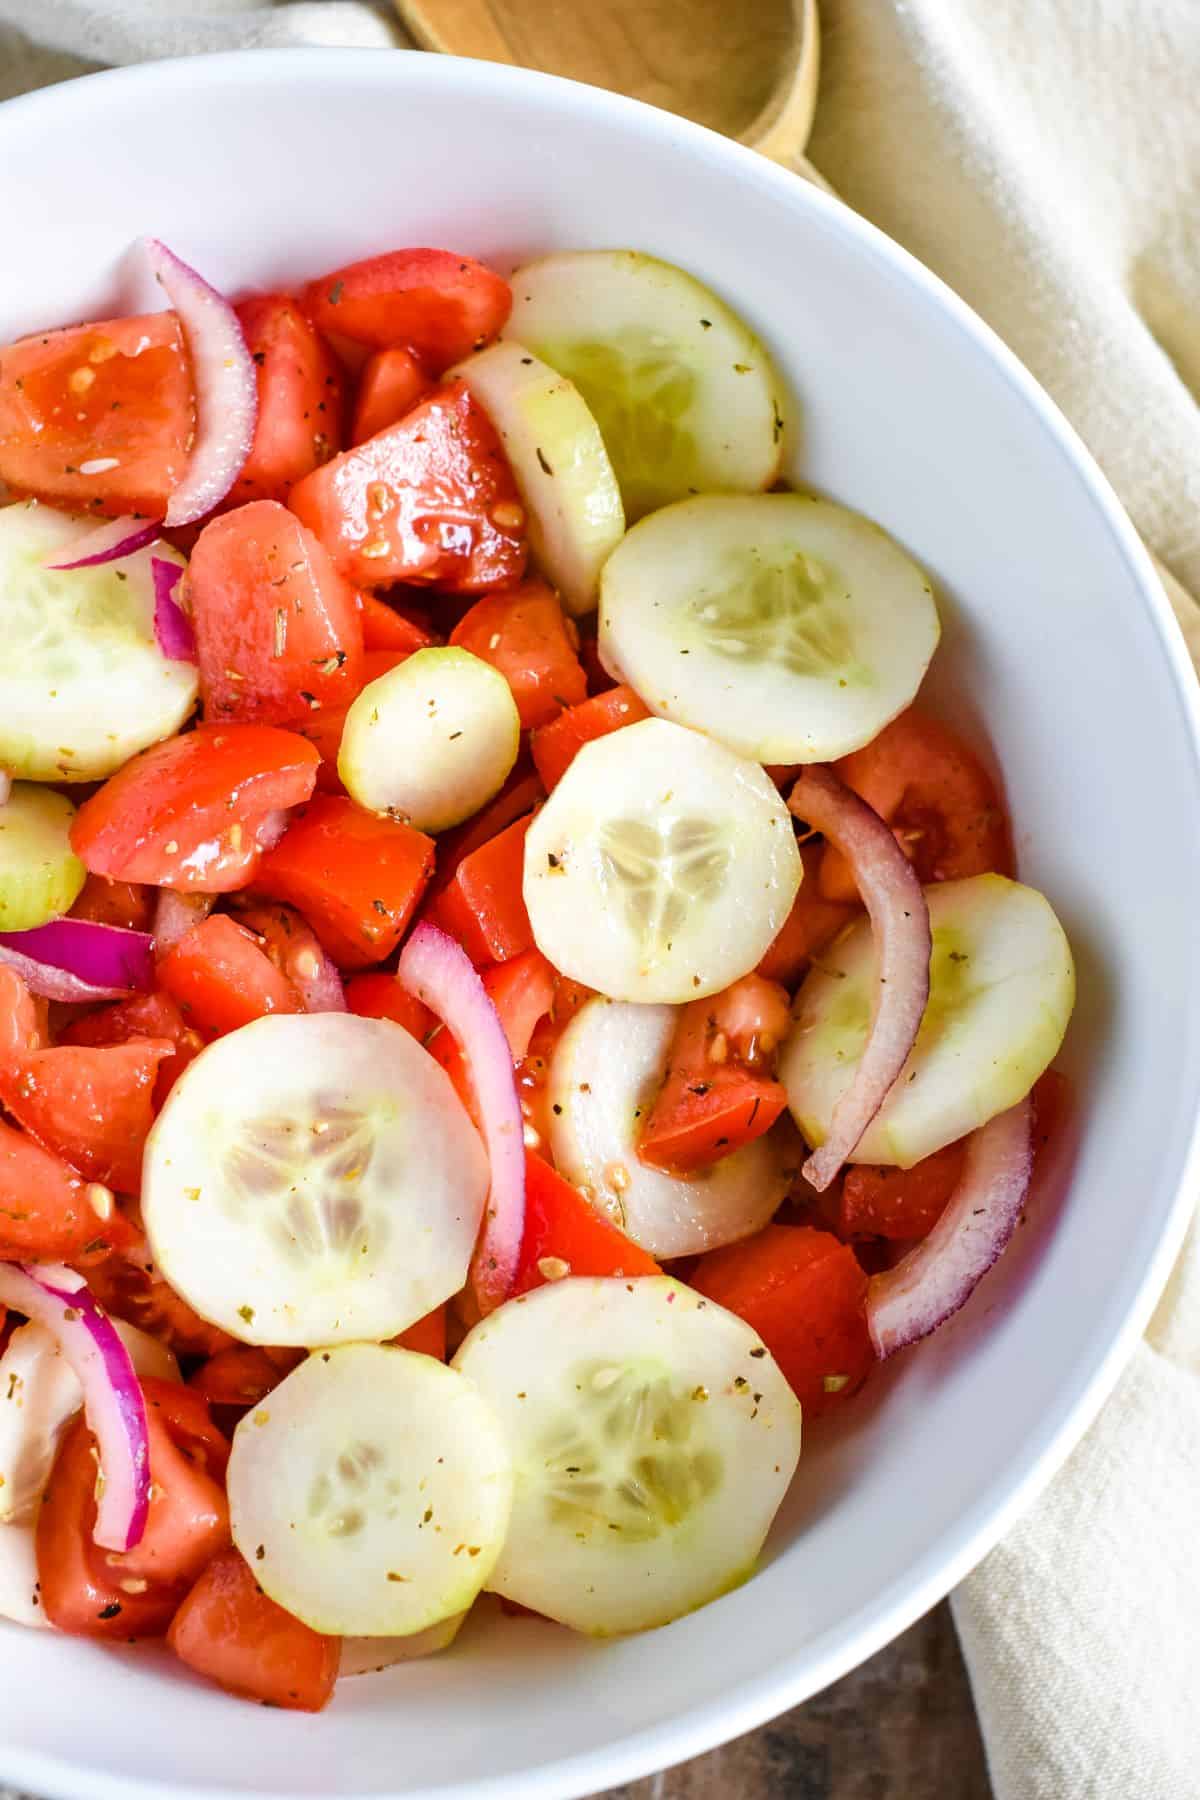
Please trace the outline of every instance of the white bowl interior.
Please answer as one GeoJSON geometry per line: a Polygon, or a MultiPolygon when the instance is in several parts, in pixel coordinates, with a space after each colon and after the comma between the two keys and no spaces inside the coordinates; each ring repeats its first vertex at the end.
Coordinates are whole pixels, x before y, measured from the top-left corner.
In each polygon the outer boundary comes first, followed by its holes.
{"type": "Polygon", "coordinates": [[[934,572],[947,625],[935,683],[946,712],[971,722],[1000,752],[1017,827],[1022,873],[1052,896],[1077,948],[1081,991],[1065,1060],[1079,1083],[1084,1125],[1071,1179],[1045,1191],[1013,1251],[956,1323],[885,1378],[831,1432],[814,1433],[763,1572],[739,1592],[657,1634],[599,1648],[532,1621],[485,1619],[444,1658],[343,1684],[330,1712],[316,1720],[234,1704],[157,1656],[0,1629],[0,1776],[78,1798],[182,1789],[262,1794],[560,1795],[588,1793],[707,1746],[810,1694],[903,1626],[965,1571],[1064,1452],[1111,1378],[1119,1342],[1140,1325],[1179,1233],[1200,1069],[1196,724],[1186,659],[1130,529],[1048,404],[957,301],[845,210],[766,164],[682,123],[594,92],[497,68],[406,56],[316,52],[213,59],[124,72],[12,105],[0,119],[0,208],[10,249],[0,276],[0,339],[130,302],[130,240],[157,233],[227,288],[268,287],[404,241],[461,247],[506,267],[548,247],[638,245],[687,266],[725,295],[764,335],[804,407],[794,475],[877,518],[934,572]]]}

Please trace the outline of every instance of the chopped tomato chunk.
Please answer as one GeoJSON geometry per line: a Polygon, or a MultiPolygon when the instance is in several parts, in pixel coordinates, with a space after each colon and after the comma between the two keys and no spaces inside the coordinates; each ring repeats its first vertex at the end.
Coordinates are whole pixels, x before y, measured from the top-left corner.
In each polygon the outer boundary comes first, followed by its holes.
{"type": "Polygon", "coordinates": [[[463,825],[441,835],[438,840],[437,866],[431,886],[431,898],[448,886],[463,861],[518,820],[525,819],[545,796],[541,781],[522,755],[501,790],[491,802],[463,825]]]}
{"type": "Polygon", "coordinates": [[[300,804],[311,795],[320,758],[315,748],[296,734],[263,724],[204,725],[154,746],[131,759],[80,807],[70,831],[73,848],[90,871],[117,879],[192,891],[223,892],[246,884],[263,854],[256,837],[270,813],[300,804]]]}
{"type": "Polygon", "coordinates": [[[201,1365],[190,1377],[189,1386],[201,1394],[210,1406],[243,1410],[260,1402],[304,1359],[304,1351],[285,1348],[273,1348],[236,1344],[220,1350],[201,1365]]]}
{"type": "Polygon", "coordinates": [[[0,1121],[0,1260],[72,1262],[112,1241],[112,1232],[123,1231],[108,1188],[86,1181],[55,1153],[41,1146],[28,1134],[0,1121]]]}
{"type": "Polygon", "coordinates": [[[537,949],[530,949],[510,960],[495,965],[484,971],[483,984],[496,1009],[507,1038],[514,1063],[520,1063],[527,1054],[535,1027],[552,1009],[556,995],[556,971],[537,949]]]}
{"type": "Polygon", "coordinates": [[[892,1240],[915,1240],[925,1237],[937,1222],[960,1178],[965,1152],[965,1140],[959,1140],[925,1158],[906,1170],[890,1166],[852,1165],[846,1170],[833,1221],[841,1237],[876,1236],[892,1240]]]}
{"type": "Polygon", "coordinates": [[[649,711],[630,687],[621,685],[574,704],[534,732],[530,747],[535,765],[547,792],[552,790],[585,744],[650,716],[649,711]]]}
{"type": "Polygon", "coordinates": [[[396,1344],[406,1349],[444,1361],[446,1357],[447,1338],[446,1307],[442,1304],[435,1308],[408,1328],[394,1340],[396,1344]]]}
{"type": "Polygon", "coordinates": [[[37,1003],[16,971],[0,961],[0,1071],[12,1059],[43,1047],[45,1040],[44,1022],[37,1003]]]}
{"type": "Polygon", "coordinates": [[[194,427],[194,407],[190,369],[178,320],[171,311],[99,322],[36,334],[0,350],[0,478],[19,493],[115,516],[131,513],[160,518],[187,465],[194,427]]]}
{"type": "Polygon", "coordinates": [[[428,910],[429,919],[457,939],[477,966],[510,960],[533,947],[533,937],[523,897],[524,845],[530,819],[520,819],[460,861],[449,884],[438,894],[428,910]]]}
{"type": "MultiPolygon", "coordinates": [[[[180,1356],[211,1357],[234,1342],[230,1335],[200,1318],[157,1270],[144,1236],[135,1236],[133,1242],[117,1245],[117,1252],[98,1264],[84,1269],[95,1297],[111,1315],[128,1321],[159,1339],[180,1356]]],[[[78,1257],[72,1257],[74,1266],[82,1266],[78,1257]]]]}
{"type": "Polygon", "coordinates": [[[527,552],[524,511],[494,427],[460,380],[438,388],[398,423],[310,474],[291,491],[288,504],[324,544],[341,573],[357,585],[369,586],[398,581],[436,585],[451,592],[472,593],[515,584],[523,574],[527,552]]]}
{"type": "Polygon", "coordinates": [[[421,1043],[425,1043],[437,1026],[436,1016],[397,981],[394,975],[381,973],[356,975],[346,986],[347,1009],[358,1016],[389,1019],[400,1025],[421,1043]]]}
{"type": "Polygon", "coordinates": [[[526,1150],[526,1209],[525,1230],[512,1294],[517,1295],[564,1276],[634,1277],[661,1274],[660,1266],[537,1154],[526,1150]]]}
{"type": "Polygon", "coordinates": [[[360,598],[364,648],[368,653],[379,651],[414,651],[437,644],[439,640],[435,633],[419,620],[403,610],[370,594],[362,594],[360,598]]]}
{"type": "Polygon", "coordinates": [[[205,526],[196,542],[185,580],[196,633],[201,696],[206,719],[214,723],[236,720],[283,726],[305,722],[320,709],[347,707],[363,683],[363,634],[357,596],[334,568],[325,549],[291,512],[274,500],[258,500],[216,517],[205,526]]]}
{"type": "Polygon", "coordinates": [[[797,985],[813,957],[818,955],[858,913],[857,890],[851,904],[836,902],[823,898],[819,877],[826,846],[810,841],[800,846],[804,874],[795,901],[778,935],[759,963],[756,973],[791,990],[797,985]]]}
{"type": "Polygon", "coordinates": [[[229,1541],[228,1509],[222,1483],[229,1448],[213,1425],[202,1398],[179,1384],[150,1379],[143,1381],[150,1445],[151,1496],[145,1535],[135,1548],[122,1554],[103,1550],[94,1544],[96,1463],[94,1439],[81,1415],[69,1429],[58,1452],[37,1521],[36,1550],[42,1603],[50,1623],[64,1632],[126,1640],[165,1633],[177,1608],[206,1565],[229,1541]]]}
{"type": "Polygon", "coordinates": [[[414,355],[402,346],[377,351],[367,359],[360,378],[351,438],[352,444],[360,444],[396,423],[430,392],[434,384],[414,355]]]}
{"type": "Polygon", "coordinates": [[[770,1129],[786,1105],[786,1089],[771,1076],[773,1053],[788,1027],[787,996],[774,985],[752,974],[721,994],[692,1002],[681,1010],[672,1040],[664,1080],[637,1146],[640,1160],[661,1168],[688,1173],[724,1158],[770,1129]]]}
{"type": "Polygon", "coordinates": [[[830,1233],[808,1227],[771,1224],[751,1239],[702,1255],[690,1279],[693,1288],[747,1321],[774,1357],[809,1416],[816,1416],[843,1402],[861,1385],[875,1359],[865,1320],[866,1274],[851,1250],[830,1233]]]}
{"type": "Polygon", "coordinates": [[[170,1040],[144,1040],[101,1048],[64,1044],[34,1051],[0,1068],[0,1104],[40,1143],[87,1179],[125,1193],[135,1193],[140,1185],[142,1153],[153,1119],[153,1099],[158,1066],[174,1052],[170,1040]]]}
{"type": "Polygon", "coordinates": [[[521,728],[528,731],[547,724],[566,709],[586,700],[587,682],[558,595],[543,581],[534,577],[512,591],[490,594],[475,603],[450,633],[450,644],[463,647],[497,669],[507,680],[517,705],[521,728]]]}
{"type": "MultiPolygon", "coordinates": [[[[871,743],[834,764],[839,774],[891,827],[923,883],[958,879],[988,872],[1012,875],[1014,867],[1008,821],[996,787],[980,760],[952,730],[912,707],[887,726],[871,743]]],[[[850,902],[858,897],[851,872],[841,853],[828,845],[822,861],[820,887],[825,899],[850,902]]]]}
{"type": "Polygon", "coordinates": [[[237,505],[260,499],[284,500],[291,485],[339,451],[343,442],[344,378],[335,357],[311,322],[290,297],[276,294],[257,296],[238,304],[236,312],[256,369],[258,409],[252,448],[226,504],[237,505]]]}
{"type": "Polygon", "coordinates": [[[147,932],[152,929],[155,898],[153,890],[141,884],[110,880],[103,876],[89,874],[82,890],[70,910],[70,917],[147,932]]]}
{"type": "Polygon", "coordinates": [[[117,1045],[145,1040],[167,1040],[172,1046],[171,1052],[160,1061],[154,1088],[153,1105],[155,1111],[160,1109],[175,1081],[204,1046],[205,1040],[197,1030],[186,1022],[174,1000],[160,990],[148,994],[135,996],[75,1020],[59,1034],[59,1043],[100,1046],[117,1045]]]}
{"type": "Polygon", "coordinates": [[[443,249],[417,248],[393,251],[348,265],[306,285],[301,302],[319,327],[376,349],[406,346],[438,373],[496,336],[508,318],[512,302],[511,289],[499,275],[473,259],[443,249]]]}
{"type": "Polygon", "coordinates": [[[239,1551],[233,1548],[221,1552],[211,1561],[177,1611],[168,1631],[168,1645],[184,1664],[230,1692],[280,1708],[316,1712],[322,1710],[333,1693],[341,1657],[341,1638],[318,1633],[271,1600],[263,1591],[239,1551]]]}
{"type": "Polygon", "coordinates": [[[360,968],[385,959],[396,948],[420,902],[434,864],[434,842],[409,825],[366,811],[347,798],[322,795],[293,823],[277,847],[264,858],[255,881],[258,891],[294,905],[315,931],[329,955],[343,968],[360,968]]]}
{"type": "Polygon", "coordinates": [[[285,974],[272,962],[256,936],[226,914],[214,914],[189,930],[159,962],[158,978],[164,990],[176,1001],[186,1021],[219,1036],[273,1012],[297,1013],[303,1010],[297,991],[285,974]]]}

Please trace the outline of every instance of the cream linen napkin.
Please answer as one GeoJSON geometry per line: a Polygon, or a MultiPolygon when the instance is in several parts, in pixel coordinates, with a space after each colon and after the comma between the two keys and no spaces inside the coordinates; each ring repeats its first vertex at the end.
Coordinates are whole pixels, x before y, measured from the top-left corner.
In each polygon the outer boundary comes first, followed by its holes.
{"type": "MultiPolygon", "coordinates": [[[[1200,0],[823,0],[824,69],[812,158],[842,196],[941,273],[1003,335],[1059,402],[1098,458],[1157,557],[1194,656],[1200,655],[1200,553],[1200,225],[1200,0]]],[[[1033,1512],[958,1590],[953,1603],[977,1698],[997,1800],[1200,1800],[1200,1759],[1195,1752],[1200,1649],[1200,1249],[1194,1232],[1145,1340],[1097,1424],[1033,1512]]],[[[0,0],[0,96],[111,62],[244,45],[400,42],[384,13],[352,0],[273,6],[212,0],[0,0]]]]}

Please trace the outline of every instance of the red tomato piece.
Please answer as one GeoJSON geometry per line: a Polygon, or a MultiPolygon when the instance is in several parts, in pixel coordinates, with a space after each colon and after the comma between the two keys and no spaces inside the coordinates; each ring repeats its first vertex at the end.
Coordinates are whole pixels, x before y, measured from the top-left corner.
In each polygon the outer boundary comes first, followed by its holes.
{"type": "Polygon", "coordinates": [[[447,1338],[446,1308],[443,1303],[425,1315],[393,1340],[400,1347],[444,1361],[446,1357],[447,1338]]]}
{"type": "Polygon", "coordinates": [[[293,823],[277,847],[264,858],[255,881],[259,892],[297,907],[339,967],[360,968],[385,959],[397,947],[425,891],[434,863],[434,842],[408,824],[369,812],[347,798],[322,795],[293,823]]]}
{"type": "Polygon", "coordinates": [[[543,580],[531,578],[513,591],[491,594],[476,602],[452,630],[449,643],[466,649],[497,669],[507,680],[517,705],[522,730],[530,730],[546,725],[566,709],[586,700],[588,683],[558,597],[543,580]]]}
{"type": "Polygon", "coordinates": [[[59,1043],[97,1046],[118,1045],[145,1040],[168,1040],[173,1050],[160,1061],[154,1088],[153,1107],[157,1113],[175,1081],[204,1046],[205,1040],[197,1030],[187,1024],[173,999],[160,990],[149,994],[139,995],[75,1020],[59,1034],[59,1043]]]}
{"type": "MultiPolygon", "coordinates": [[[[923,883],[953,880],[991,871],[1009,875],[1015,870],[1008,822],[997,788],[980,760],[952,730],[912,707],[887,726],[870,744],[833,764],[842,778],[888,822],[923,883]]],[[[857,900],[857,891],[848,863],[832,846],[825,848],[819,884],[823,898],[840,901],[857,900]]]]}
{"type": "Polygon", "coordinates": [[[556,995],[556,970],[538,950],[531,949],[506,962],[499,963],[483,972],[483,984],[496,1009],[508,1041],[514,1064],[519,1064],[527,1055],[535,1027],[553,1008],[556,995]]]}
{"type": "Polygon", "coordinates": [[[90,871],[112,878],[192,891],[221,892],[246,884],[263,854],[255,836],[270,813],[298,805],[311,796],[319,762],[318,751],[297,734],[266,725],[203,725],[137,754],[80,807],[71,829],[72,846],[90,871]]]}
{"type": "Polygon", "coordinates": [[[388,1019],[400,1025],[423,1045],[438,1026],[437,1017],[409,992],[391,974],[374,973],[355,976],[346,986],[347,1009],[358,1016],[388,1019]]]}
{"type": "Polygon", "coordinates": [[[168,1040],[145,1040],[102,1048],[63,1044],[32,1052],[0,1069],[0,1101],[11,1116],[45,1147],[90,1181],[127,1193],[136,1193],[140,1186],[142,1153],[153,1119],[153,1097],[159,1064],[173,1053],[168,1040]]]}
{"type": "Polygon", "coordinates": [[[201,1395],[210,1406],[243,1411],[260,1402],[304,1359],[305,1352],[288,1348],[273,1348],[232,1344],[206,1360],[189,1378],[189,1386],[201,1395]]]}
{"type": "MultiPolygon", "coordinates": [[[[227,1333],[201,1319],[158,1272],[145,1238],[137,1235],[132,1243],[119,1245],[115,1254],[84,1270],[95,1297],[111,1315],[126,1320],[159,1339],[180,1356],[211,1357],[235,1342],[227,1333]]],[[[79,1257],[72,1257],[73,1265],[81,1266],[79,1257]]]]}
{"type": "Polygon", "coordinates": [[[108,1188],[86,1181],[63,1160],[22,1131],[0,1121],[0,1261],[74,1261],[111,1243],[121,1226],[108,1188]]]}
{"type": "Polygon", "coordinates": [[[94,1544],[96,1470],[95,1441],[82,1416],[68,1429],[57,1456],[37,1520],[36,1551],[42,1603],[50,1623],[66,1633],[124,1639],[163,1635],[190,1587],[215,1554],[229,1542],[228,1509],[222,1483],[229,1448],[213,1426],[203,1399],[178,1384],[149,1379],[143,1381],[150,1441],[151,1498],[145,1535],[139,1545],[124,1554],[105,1551],[94,1544]]]}
{"type": "Polygon", "coordinates": [[[303,1009],[297,990],[284,973],[273,963],[254,934],[225,914],[214,914],[189,930],[159,962],[158,977],[163,989],[175,1000],[186,1020],[215,1035],[223,1035],[270,1013],[300,1013],[303,1009]]]}
{"type": "Polygon", "coordinates": [[[544,797],[543,784],[521,756],[504,786],[493,800],[470,821],[439,836],[437,866],[431,886],[431,897],[439,893],[450,883],[462,862],[516,821],[527,817],[544,797]]]}
{"type": "Polygon", "coordinates": [[[437,644],[441,641],[426,625],[395,606],[370,594],[360,595],[364,649],[369,653],[379,651],[414,651],[437,644]]]}
{"type": "Polygon", "coordinates": [[[262,1590],[240,1552],[232,1547],[214,1557],[179,1608],[168,1630],[168,1644],[181,1662],[231,1693],[280,1708],[318,1713],[332,1696],[341,1658],[341,1639],[316,1632],[270,1599],[262,1590]]]}
{"type": "Polygon", "coordinates": [[[672,1040],[663,1083],[641,1134],[637,1154],[646,1164],[683,1173],[695,1171],[731,1154],[770,1129],[786,1106],[786,1090],[770,1076],[774,1051],[786,1031],[789,1018],[786,993],[752,974],[720,994],[690,1003],[681,1011],[672,1040]]]}
{"type": "Polygon", "coordinates": [[[225,505],[234,506],[260,499],[284,500],[291,485],[327,460],[342,447],[345,398],[343,373],[327,344],[291,298],[278,294],[252,297],[235,309],[256,368],[258,406],[255,431],[249,455],[225,505]]]}
{"type": "Polygon", "coordinates": [[[937,1222],[960,1178],[965,1152],[965,1139],[935,1152],[906,1170],[888,1166],[851,1165],[846,1171],[832,1221],[842,1238],[877,1236],[891,1240],[917,1240],[925,1237],[937,1222]]]}
{"type": "Polygon", "coordinates": [[[343,576],[360,586],[399,582],[433,584],[451,592],[474,593],[515,584],[523,575],[527,554],[524,510],[494,427],[460,380],[442,385],[396,424],[310,474],[292,489],[288,504],[325,545],[343,576]]]}
{"type": "Polygon", "coordinates": [[[818,1416],[846,1400],[862,1383],[875,1360],[863,1310],[868,1280],[854,1253],[831,1234],[807,1226],[770,1225],[749,1240],[704,1254],[692,1274],[690,1286],[748,1322],[774,1357],[809,1417],[818,1416]]]}
{"type": "Polygon", "coordinates": [[[526,818],[517,821],[460,861],[449,884],[437,895],[428,910],[428,918],[459,941],[476,966],[507,961],[534,947],[532,933],[523,897],[524,844],[530,820],[526,818]]]}
{"type": "Polygon", "coordinates": [[[508,283],[481,263],[446,250],[416,247],[394,251],[348,265],[306,285],[301,302],[319,327],[375,349],[407,346],[437,373],[495,338],[508,318],[513,298],[508,283]]]}
{"type": "Polygon", "coordinates": [[[362,684],[363,637],[357,596],[334,568],[325,549],[291,512],[274,500],[258,500],[216,517],[205,526],[194,547],[185,582],[195,628],[203,709],[210,723],[234,720],[285,726],[308,720],[318,709],[347,707],[362,684]]]}
{"type": "Polygon", "coordinates": [[[534,732],[530,746],[535,765],[547,792],[551,791],[584,745],[624,727],[650,717],[649,711],[630,687],[622,685],[574,704],[534,732]]]}
{"type": "Polygon", "coordinates": [[[853,902],[848,905],[823,898],[819,876],[826,847],[813,840],[800,845],[804,874],[797,896],[780,932],[759,963],[756,973],[789,989],[795,988],[811,962],[860,911],[856,890],[853,902]]]}
{"type": "Polygon", "coordinates": [[[153,891],[144,885],[111,880],[99,875],[89,874],[82,890],[70,910],[70,917],[147,932],[152,929],[155,898],[153,891]]]}
{"type": "Polygon", "coordinates": [[[0,962],[0,1071],[13,1058],[18,1058],[43,1047],[45,1040],[44,1023],[37,1004],[21,978],[11,966],[0,962]]]}
{"type": "Polygon", "coordinates": [[[395,347],[374,352],[364,365],[360,379],[350,442],[360,444],[397,422],[431,391],[434,384],[414,355],[405,348],[395,347]]]}
{"type": "Polygon", "coordinates": [[[187,466],[194,428],[194,405],[190,369],[179,324],[173,312],[109,320],[32,335],[0,350],[0,478],[19,493],[115,516],[132,513],[161,518],[187,466]]]}
{"type": "Polygon", "coordinates": [[[522,1245],[512,1293],[516,1296],[562,1276],[634,1277],[662,1274],[660,1266],[538,1155],[526,1150],[526,1218],[522,1245]]]}

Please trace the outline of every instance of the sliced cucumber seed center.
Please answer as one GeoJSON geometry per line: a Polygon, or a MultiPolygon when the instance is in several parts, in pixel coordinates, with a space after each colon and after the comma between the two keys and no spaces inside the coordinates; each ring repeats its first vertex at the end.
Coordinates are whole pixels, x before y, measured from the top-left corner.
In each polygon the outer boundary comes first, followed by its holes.
{"type": "Polygon", "coordinates": [[[786,553],[770,560],[760,552],[735,552],[725,556],[716,582],[702,590],[685,608],[684,621],[698,641],[715,655],[734,662],[761,661],[782,665],[790,674],[807,677],[838,673],[845,684],[866,685],[871,672],[854,657],[854,636],[845,612],[846,590],[830,570],[809,555],[786,553]]]}
{"type": "Polygon", "coordinates": [[[683,425],[697,398],[697,375],[680,360],[674,345],[660,333],[650,334],[630,327],[604,342],[574,342],[561,361],[598,422],[604,442],[620,480],[627,509],[633,517],[658,505],[664,493],[675,493],[687,488],[696,453],[694,436],[683,425]]]}
{"type": "Polygon", "coordinates": [[[332,1539],[349,1539],[361,1533],[370,1521],[381,1517],[392,1521],[399,1515],[406,1484],[390,1471],[388,1453],[377,1444],[357,1440],[315,1474],[307,1497],[307,1513],[312,1526],[332,1539]]]}
{"type": "Polygon", "coordinates": [[[599,832],[599,863],[630,928],[638,933],[648,953],[671,947],[669,942],[685,921],[692,906],[703,904],[714,896],[725,879],[731,858],[727,829],[718,821],[692,817],[675,820],[666,826],[630,818],[605,821],[599,832]]]}
{"type": "Polygon", "coordinates": [[[631,1542],[647,1542],[684,1522],[722,1484],[722,1457],[697,1438],[703,1427],[702,1409],[709,1396],[703,1386],[684,1390],[655,1365],[595,1363],[576,1368],[570,1377],[575,1397],[572,1413],[564,1414],[540,1447],[546,1509],[552,1523],[570,1528],[582,1542],[597,1531],[619,1534],[631,1542]]]}
{"type": "MultiPolygon", "coordinates": [[[[332,1255],[348,1259],[379,1251],[387,1237],[387,1220],[383,1210],[365,1208],[361,1186],[375,1159],[381,1113],[360,1110],[318,1096],[312,1121],[281,1113],[264,1114],[244,1122],[238,1140],[224,1155],[221,1202],[227,1214],[237,1220],[258,1213],[275,1245],[294,1263],[332,1255]]],[[[221,1136],[219,1121],[213,1128],[221,1136]]]]}

